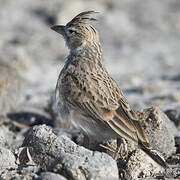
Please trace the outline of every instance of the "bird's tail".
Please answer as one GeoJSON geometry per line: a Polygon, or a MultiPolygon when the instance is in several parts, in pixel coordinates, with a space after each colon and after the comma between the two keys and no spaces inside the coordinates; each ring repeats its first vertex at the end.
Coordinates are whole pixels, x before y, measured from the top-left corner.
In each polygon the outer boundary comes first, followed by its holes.
{"type": "Polygon", "coordinates": [[[139,142],[139,145],[142,150],[148,155],[156,162],[164,168],[165,168],[165,169],[169,167],[165,160],[164,159],[157,151],[152,149],[150,146],[146,146],[141,142],[139,142]]]}

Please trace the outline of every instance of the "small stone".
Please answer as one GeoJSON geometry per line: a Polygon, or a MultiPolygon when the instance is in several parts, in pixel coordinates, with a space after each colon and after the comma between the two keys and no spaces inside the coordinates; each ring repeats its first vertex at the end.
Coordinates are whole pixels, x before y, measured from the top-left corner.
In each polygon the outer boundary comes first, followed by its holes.
{"type": "Polygon", "coordinates": [[[161,173],[165,170],[160,166],[153,160],[142,151],[142,150],[139,149],[135,151],[134,154],[132,154],[127,163],[126,171],[126,175],[125,175],[127,179],[134,179],[150,177],[151,176],[158,173],[161,173]]]}
{"type": "Polygon", "coordinates": [[[15,157],[11,151],[5,148],[1,147],[0,148],[0,170],[10,169],[11,168],[15,168],[16,166],[15,161],[15,157]]]}
{"type": "Polygon", "coordinates": [[[41,173],[39,177],[34,180],[68,180],[66,178],[61,175],[50,172],[44,172],[42,173],[41,173]]]}
{"type": "Polygon", "coordinates": [[[152,108],[144,109],[143,109],[137,112],[138,117],[141,122],[141,124],[148,139],[150,144],[154,149],[159,151],[159,152],[167,154],[171,154],[175,152],[176,148],[175,147],[175,143],[174,138],[173,131],[171,128],[170,121],[168,117],[159,109],[155,107],[150,107],[152,108]]]}

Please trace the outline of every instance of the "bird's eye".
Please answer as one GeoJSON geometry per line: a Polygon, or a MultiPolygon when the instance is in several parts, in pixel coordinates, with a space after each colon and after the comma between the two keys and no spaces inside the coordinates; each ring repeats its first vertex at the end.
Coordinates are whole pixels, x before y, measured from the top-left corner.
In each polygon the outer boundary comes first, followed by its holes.
{"type": "Polygon", "coordinates": [[[75,31],[70,29],[69,32],[71,34],[75,33],[75,31]]]}

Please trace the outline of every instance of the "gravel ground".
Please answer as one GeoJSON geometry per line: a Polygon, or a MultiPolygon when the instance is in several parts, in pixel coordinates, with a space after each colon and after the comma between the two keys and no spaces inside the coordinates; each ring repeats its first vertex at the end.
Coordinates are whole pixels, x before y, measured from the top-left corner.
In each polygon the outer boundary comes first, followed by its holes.
{"type": "Polygon", "coordinates": [[[177,178],[180,174],[180,137],[180,28],[180,0],[120,0],[94,0],[90,1],[84,0],[30,0],[0,0],[0,118],[0,179],[109,179],[140,179],[164,177],[168,179],[177,178]],[[55,24],[62,24],[66,23],[77,14],[86,10],[93,10],[98,11],[97,17],[98,21],[94,25],[99,31],[104,57],[104,63],[111,75],[119,84],[132,107],[139,112],[143,125],[152,145],[163,154],[167,162],[174,166],[165,172],[139,150],[131,151],[128,158],[121,160],[117,163],[109,156],[113,153],[104,152],[100,149],[90,150],[82,147],[83,136],[79,131],[72,129],[58,117],[53,98],[57,78],[65,59],[68,54],[68,50],[62,37],[52,31],[50,27],[55,24]],[[68,143],[64,147],[63,142],[68,143]],[[145,157],[141,162],[141,156],[145,157]],[[32,141],[27,139],[32,137],[32,141]]]}

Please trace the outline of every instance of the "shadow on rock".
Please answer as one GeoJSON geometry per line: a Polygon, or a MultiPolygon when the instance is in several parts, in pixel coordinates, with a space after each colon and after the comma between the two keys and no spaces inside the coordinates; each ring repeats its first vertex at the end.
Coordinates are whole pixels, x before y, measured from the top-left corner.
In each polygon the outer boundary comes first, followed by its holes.
{"type": "Polygon", "coordinates": [[[41,124],[45,124],[48,125],[53,126],[53,121],[49,118],[39,114],[31,112],[18,112],[16,113],[10,113],[7,115],[9,119],[13,120],[11,121],[17,121],[15,122],[21,123],[27,126],[32,126],[41,124]]]}

